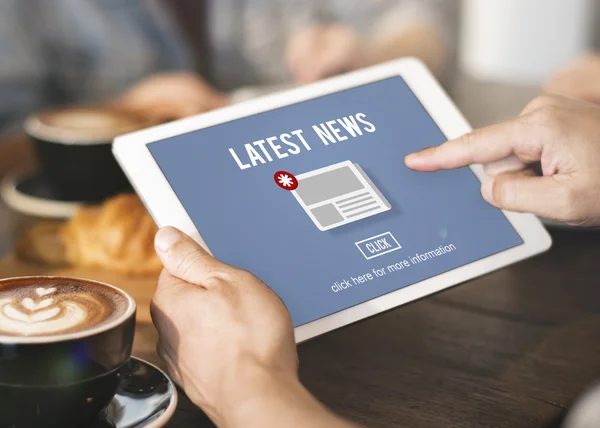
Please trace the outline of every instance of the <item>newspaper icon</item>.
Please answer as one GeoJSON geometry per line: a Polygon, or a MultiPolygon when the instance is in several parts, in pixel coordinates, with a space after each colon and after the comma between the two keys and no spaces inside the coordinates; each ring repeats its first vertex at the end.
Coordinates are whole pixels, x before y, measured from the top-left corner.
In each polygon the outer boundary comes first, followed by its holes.
{"type": "Polygon", "coordinates": [[[296,199],[321,232],[335,228],[376,215],[391,209],[391,205],[364,172],[359,165],[350,161],[339,163],[296,176],[298,183],[297,189],[292,192],[296,199]]]}

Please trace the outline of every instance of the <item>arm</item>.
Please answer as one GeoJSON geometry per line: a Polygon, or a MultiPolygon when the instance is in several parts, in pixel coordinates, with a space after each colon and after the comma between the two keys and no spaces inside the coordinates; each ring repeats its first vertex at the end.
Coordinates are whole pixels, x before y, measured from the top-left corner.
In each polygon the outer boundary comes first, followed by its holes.
{"type": "Polygon", "coordinates": [[[262,428],[267,427],[287,427],[291,428],[310,427],[346,428],[356,427],[351,423],[344,420],[331,412],[315,399],[301,384],[297,378],[288,377],[267,372],[262,369],[257,369],[254,373],[245,375],[237,379],[240,385],[248,386],[248,388],[236,388],[237,392],[230,396],[229,404],[224,407],[224,426],[231,427],[262,428]]]}
{"type": "Polygon", "coordinates": [[[387,0],[380,6],[379,15],[371,24],[367,37],[370,55],[369,62],[373,64],[409,56],[416,57],[422,60],[435,73],[439,75],[443,71],[448,55],[445,39],[447,29],[443,17],[443,8],[437,1],[425,0],[387,0]]]}
{"type": "Polygon", "coordinates": [[[160,0],[147,0],[134,7],[140,18],[136,23],[139,27],[136,31],[140,32],[153,48],[156,63],[146,69],[147,75],[131,87],[111,100],[118,107],[137,113],[152,123],[160,123],[183,118],[202,113],[225,105],[229,102],[224,95],[210,85],[205,79],[193,70],[194,57],[184,42],[184,38],[173,13],[167,6],[167,2],[160,0]]]}
{"type": "Polygon", "coordinates": [[[428,6],[425,0],[382,0],[378,2],[365,2],[361,0],[333,0],[313,11],[316,16],[311,23],[298,27],[287,46],[286,61],[293,77],[298,83],[307,83],[341,73],[401,57],[412,56],[420,58],[437,74],[441,74],[446,62],[447,52],[441,21],[432,6],[428,6]]]}
{"type": "Polygon", "coordinates": [[[145,79],[126,91],[123,95],[113,100],[113,104],[118,107],[135,113],[152,123],[160,123],[179,119],[202,113],[226,105],[228,101],[225,96],[207,83],[202,77],[191,72],[180,71],[154,74],[145,79]]]}
{"type": "Polygon", "coordinates": [[[377,40],[373,43],[370,55],[368,60],[370,64],[375,64],[403,57],[415,57],[421,59],[438,77],[443,73],[447,58],[447,49],[443,42],[441,33],[433,26],[428,24],[416,22],[400,31],[397,31],[390,34],[377,40]]]}
{"type": "Polygon", "coordinates": [[[300,384],[297,371],[298,363],[292,323],[288,312],[281,300],[260,280],[247,272],[233,268],[217,261],[191,239],[175,229],[167,228],[159,232],[156,239],[157,253],[165,266],[151,308],[153,320],[160,334],[158,351],[167,364],[170,375],[182,387],[193,402],[202,408],[218,426],[259,428],[280,427],[325,427],[340,428],[353,426],[325,408],[300,384]]]}
{"type": "Polygon", "coordinates": [[[374,4],[357,0],[335,0],[330,2],[331,14],[339,21],[357,30],[363,42],[366,51],[368,64],[374,64],[408,56],[420,58],[436,73],[443,71],[447,55],[447,44],[444,39],[447,34],[447,26],[444,20],[445,8],[436,0],[382,0],[374,4]]]}

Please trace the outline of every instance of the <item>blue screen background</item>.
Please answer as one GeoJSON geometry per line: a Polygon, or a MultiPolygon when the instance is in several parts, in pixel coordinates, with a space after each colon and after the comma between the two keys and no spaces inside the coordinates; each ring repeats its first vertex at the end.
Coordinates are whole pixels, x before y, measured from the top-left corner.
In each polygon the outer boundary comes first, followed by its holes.
{"type": "Polygon", "coordinates": [[[444,142],[446,138],[401,77],[395,77],[378,82],[150,144],[149,149],[191,218],[215,256],[224,262],[250,271],[266,282],[282,299],[290,311],[295,326],[301,325],[521,244],[522,240],[501,212],[487,204],[480,195],[479,182],[469,168],[435,173],[417,173],[406,168],[402,160],[406,154],[444,142]],[[273,175],[280,169],[299,174],[347,160],[358,163],[393,206],[390,211],[325,232],[319,231],[291,194],[274,185],[273,175]],[[289,132],[300,128],[313,150],[241,171],[227,149],[233,147],[240,156],[245,155],[244,144],[289,132]],[[325,146],[313,131],[311,126],[361,112],[377,127],[376,133],[325,146]],[[338,293],[331,291],[333,283],[361,275],[444,245],[456,245],[457,251],[338,293]],[[390,231],[403,249],[367,261],[354,243],[390,231]]]}

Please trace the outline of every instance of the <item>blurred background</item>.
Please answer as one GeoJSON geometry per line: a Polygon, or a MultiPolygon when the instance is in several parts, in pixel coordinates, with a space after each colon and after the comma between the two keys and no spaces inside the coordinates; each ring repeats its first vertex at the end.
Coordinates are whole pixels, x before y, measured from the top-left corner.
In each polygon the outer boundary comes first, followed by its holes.
{"type": "MultiPolygon", "coordinates": [[[[475,128],[516,115],[534,96],[546,91],[600,103],[600,58],[594,52],[600,38],[595,29],[599,10],[592,0],[160,0],[3,0],[0,4],[0,174],[1,178],[0,236],[15,230],[14,213],[57,219],[71,218],[84,204],[95,204],[130,189],[110,153],[110,141],[119,134],[185,117],[289,87],[304,84],[401,57],[414,56],[423,60],[442,83],[475,128]]],[[[0,239],[0,252],[7,249],[11,242],[0,239]]]]}
{"type": "MultiPolygon", "coordinates": [[[[138,288],[151,290],[161,266],[152,248],[155,226],[112,157],[110,147],[114,136],[190,116],[290,87],[305,84],[386,61],[411,56],[420,58],[438,77],[473,127],[484,126],[519,114],[529,101],[544,91],[600,104],[600,34],[596,30],[600,14],[595,0],[0,0],[0,255],[4,255],[3,275],[39,274],[55,266],[89,267],[131,276],[149,276],[150,282],[138,288]]],[[[138,303],[149,302],[148,291],[135,294],[138,303]]],[[[520,290],[512,272],[506,286],[520,290]]],[[[121,285],[126,282],[118,277],[99,277],[121,285]]],[[[67,271],[72,276],[87,276],[89,271],[67,271]]],[[[148,348],[154,353],[154,337],[149,333],[148,348]]],[[[598,410],[597,400],[589,407],[598,410]]]]}

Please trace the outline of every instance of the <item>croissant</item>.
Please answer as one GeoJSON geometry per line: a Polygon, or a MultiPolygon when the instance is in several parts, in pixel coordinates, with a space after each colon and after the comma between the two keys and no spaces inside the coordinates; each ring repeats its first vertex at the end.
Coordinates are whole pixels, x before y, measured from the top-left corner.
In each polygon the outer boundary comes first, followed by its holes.
{"type": "Polygon", "coordinates": [[[21,241],[17,248],[19,255],[24,258],[54,264],[61,262],[77,266],[100,268],[127,275],[155,275],[161,271],[162,265],[155,252],[153,242],[157,229],[152,219],[137,196],[128,194],[117,196],[108,200],[101,206],[90,206],[81,208],[69,222],[59,227],[41,224],[33,228],[21,241]],[[54,242],[54,249],[44,248],[44,242],[54,242]],[[48,239],[52,233],[57,234],[59,239],[48,239]]]}

